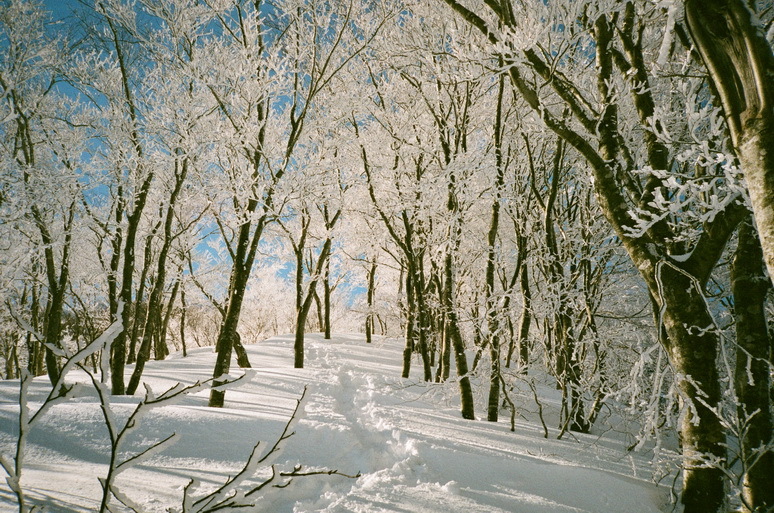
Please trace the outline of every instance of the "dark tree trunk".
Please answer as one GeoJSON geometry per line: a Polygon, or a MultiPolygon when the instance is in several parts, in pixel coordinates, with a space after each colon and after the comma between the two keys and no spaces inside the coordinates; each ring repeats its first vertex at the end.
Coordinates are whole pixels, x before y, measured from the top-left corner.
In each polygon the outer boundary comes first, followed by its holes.
{"type": "Polygon", "coordinates": [[[169,356],[169,349],[167,343],[167,337],[169,324],[171,319],[177,295],[180,289],[180,278],[176,279],[171,292],[169,300],[165,308],[164,315],[160,328],[158,331],[159,335],[157,339],[154,353],[157,360],[162,360],[169,356]]]}
{"type": "Polygon", "coordinates": [[[69,273],[70,265],[69,258],[72,236],[71,230],[75,213],[75,202],[69,206],[69,212],[64,224],[65,236],[61,261],[58,267],[55,261],[52,237],[42,215],[36,205],[32,207],[33,218],[39,230],[44,247],[43,252],[49,293],[44,318],[45,363],[50,382],[53,386],[59,379],[60,373],[58,358],[50,347],[60,348],[62,335],[62,319],[65,302],[65,292],[69,283],[69,273]]]}
{"type": "Polygon", "coordinates": [[[415,346],[416,320],[416,309],[414,284],[412,267],[414,263],[407,263],[407,268],[405,274],[405,296],[406,300],[405,307],[406,324],[405,329],[405,346],[403,352],[403,358],[402,377],[407,379],[410,375],[411,361],[415,346]]]}
{"type": "Polygon", "coordinates": [[[111,345],[112,356],[111,361],[111,382],[113,395],[124,395],[126,391],[124,377],[124,370],[126,363],[126,353],[127,335],[132,324],[133,315],[133,275],[135,267],[135,243],[140,219],[142,214],[153,177],[150,173],[143,183],[139,194],[135,202],[134,209],[128,220],[123,257],[122,281],[119,298],[123,305],[122,316],[122,330],[111,345]]]}
{"type": "MultiPolygon", "coordinates": [[[[305,325],[307,317],[312,305],[317,283],[322,277],[326,263],[329,258],[332,245],[332,238],[326,238],[325,242],[318,258],[317,264],[312,272],[312,276],[305,299],[302,292],[302,302],[297,311],[294,346],[294,368],[304,368],[304,345],[305,325]]],[[[333,225],[340,212],[335,215],[333,225]]],[[[303,274],[300,279],[303,280],[303,274]]]]}
{"type": "MultiPolygon", "coordinates": [[[[724,476],[721,466],[726,464],[725,431],[714,409],[718,408],[721,397],[720,384],[716,361],[718,354],[719,339],[715,329],[706,329],[713,326],[713,318],[708,310],[702,291],[697,288],[697,283],[683,273],[668,267],[653,278],[654,283],[659,277],[664,306],[662,320],[669,338],[664,342],[677,378],[680,391],[687,404],[681,427],[682,451],[684,460],[682,500],[686,513],[712,512],[721,511],[725,500],[724,476]],[[706,457],[717,460],[717,464],[706,466],[706,457]]],[[[652,294],[659,295],[658,289],[651,287],[652,294]]]]}
{"type": "MultiPolygon", "coordinates": [[[[216,347],[217,351],[216,361],[213,372],[213,376],[216,380],[211,391],[208,406],[213,407],[224,407],[225,391],[215,388],[223,382],[219,378],[229,372],[232,357],[233,343],[235,339],[250,270],[244,263],[244,256],[232,265],[231,282],[228,306],[219,333],[216,347]]],[[[247,254],[247,236],[245,236],[244,243],[238,247],[245,247],[236,254],[247,254]]],[[[249,232],[250,228],[249,223],[246,228],[249,232]]]]}
{"type": "Polygon", "coordinates": [[[367,272],[368,289],[367,290],[367,311],[365,324],[366,340],[367,344],[372,342],[372,335],[374,331],[374,311],[375,283],[375,278],[377,267],[376,259],[374,258],[371,263],[367,272]]]}
{"type": "Polygon", "coordinates": [[[495,291],[496,244],[499,225],[501,199],[505,173],[503,157],[502,127],[502,107],[505,84],[505,78],[502,74],[499,79],[498,98],[495,120],[494,132],[495,146],[495,157],[497,172],[495,184],[495,195],[491,208],[490,226],[488,232],[487,261],[485,275],[485,301],[491,363],[488,401],[487,420],[493,422],[498,422],[500,399],[501,363],[499,325],[498,318],[499,314],[495,291]]]}
{"type": "Polygon", "coordinates": [[[771,447],[774,440],[774,431],[769,393],[771,386],[770,369],[771,361],[770,346],[765,307],[767,294],[772,284],[763,269],[763,258],[760,242],[750,220],[742,223],[739,229],[739,240],[732,266],[731,275],[734,300],[734,312],[737,342],[735,383],[738,400],[738,416],[741,429],[740,438],[741,456],[744,472],[742,486],[743,512],[748,513],[764,512],[774,510],[774,487],[771,482],[774,475],[774,452],[771,447]],[[764,448],[762,453],[757,452],[760,448],[764,448]]]}
{"type": "Polygon", "coordinates": [[[187,309],[187,305],[185,297],[185,286],[181,286],[181,307],[179,331],[180,335],[182,350],[183,357],[187,356],[186,334],[185,329],[187,309]]]}
{"type": "Polygon", "coordinates": [[[123,186],[118,185],[116,196],[117,196],[113,222],[115,223],[116,227],[115,231],[110,238],[111,252],[107,272],[108,297],[110,312],[110,319],[111,323],[117,320],[118,316],[119,296],[119,287],[118,278],[120,274],[120,260],[122,252],[123,242],[123,232],[121,226],[124,213],[123,186]]]}
{"type": "Polygon", "coordinates": [[[416,288],[415,293],[415,297],[417,309],[418,329],[418,348],[423,366],[423,379],[428,382],[432,381],[432,370],[428,340],[430,335],[430,317],[429,306],[427,302],[423,263],[423,259],[419,258],[415,267],[417,274],[414,281],[416,288]]]}
{"type": "Polygon", "coordinates": [[[240,334],[236,332],[232,343],[237,357],[237,362],[240,368],[252,368],[245,348],[242,343],[240,334]]]}
{"type": "MultiPolygon", "coordinates": [[[[231,272],[228,296],[228,302],[220,328],[216,345],[217,356],[213,372],[214,383],[211,390],[208,406],[213,407],[224,407],[225,391],[216,388],[224,382],[218,378],[229,372],[231,363],[232,352],[248,282],[260,239],[268,217],[264,214],[258,220],[254,229],[251,221],[247,221],[240,225],[238,241],[231,272]]],[[[255,199],[251,199],[247,207],[248,212],[255,212],[258,203],[255,199]]]]}
{"type": "MultiPolygon", "coordinates": [[[[246,219],[239,227],[230,276],[227,302],[219,332],[216,347],[217,354],[213,374],[214,379],[208,403],[209,407],[224,407],[225,391],[217,388],[224,382],[219,378],[228,373],[230,369],[233,345],[236,335],[247,286],[263,231],[269,219],[267,212],[272,205],[275,187],[284,174],[284,170],[280,170],[275,174],[271,184],[263,196],[264,213],[254,222],[250,219],[258,210],[259,203],[256,195],[248,200],[245,210],[246,219]]],[[[265,136],[265,127],[263,123],[267,115],[268,105],[258,104],[256,114],[256,122],[261,126],[258,136],[258,148],[262,147],[265,136]]],[[[259,149],[253,152],[253,180],[257,180],[263,156],[259,149]]],[[[236,196],[233,203],[238,204],[236,196]]]]}
{"type": "Polygon", "coordinates": [[[461,400],[461,414],[464,419],[474,420],[474,402],[471,383],[468,374],[468,366],[465,351],[465,344],[459,329],[459,323],[456,308],[454,302],[454,277],[451,253],[447,253],[444,268],[446,285],[443,290],[444,304],[447,310],[446,314],[447,318],[445,331],[451,342],[451,349],[453,350],[461,400]]]}
{"type": "Polygon", "coordinates": [[[325,323],[322,303],[319,297],[319,295],[316,290],[313,297],[316,309],[317,314],[318,330],[323,333],[325,328],[325,323]]]}
{"type": "Polygon", "coordinates": [[[451,354],[451,342],[447,325],[446,315],[442,313],[440,321],[441,325],[440,333],[438,335],[440,347],[440,355],[436,369],[435,382],[438,383],[444,382],[448,380],[450,374],[451,354]]]}
{"type": "MultiPolygon", "coordinates": [[[[140,327],[145,328],[147,319],[152,314],[149,305],[144,305],[146,284],[148,279],[148,274],[152,265],[152,241],[160,224],[159,222],[146,237],[144,250],[143,267],[140,275],[137,293],[133,303],[134,305],[132,326],[128,344],[129,348],[129,352],[127,358],[127,363],[134,363],[137,358],[137,343],[140,332],[140,327]]],[[[128,394],[134,394],[130,390],[128,394]]]]}
{"type": "Polygon", "coordinates": [[[512,276],[509,282],[502,278],[504,292],[503,311],[509,312],[512,297],[512,293],[518,281],[523,300],[518,332],[515,333],[512,317],[509,313],[506,320],[508,331],[508,350],[505,367],[510,368],[514,353],[518,347],[518,359],[520,367],[524,367],[528,362],[521,357],[523,344],[520,337],[525,329],[528,335],[531,319],[529,283],[528,278],[524,276],[527,272],[526,258],[527,254],[526,245],[526,238],[520,235],[517,221],[514,217],[513,221],[517,231],[517,262],[512,276]]]}
{"type": "Polygon", "coordinates": [[[326,258],[323,286],[324,284],[324,337],[327,341],[331,339],[331,293],[332,293],[330,281],[330,258],[326,258]]]}
{"type": "MultiPolygon", "coordinates": [[[[156,264],[155,278],[148,301],[141,347],[137,357],[137,361],[128,386],[127,393],[132,394],[136,391],[146,362],[150,357],[151,344],[153,337],[157,337],[156,350],[157,359],[163,359],[167,356],[166,340],[161,341],[160,331],[164,331],[162,324],[163,293],[166,282],[167,260],[173,239],[172,227],[174,219],[174,209],[187,174],[188,165],[186,160],[182,164],[175,162],[175,183],[170,195],[164,219],[163,239],[156,264]],[[159,346],[163,344],[163,348],[159,346]]],[[[146,244],[146,268],[150,266],[150,247],[151,239],[159,225],[157,225],[146,244]]],[[[178,284],[176,284],[170,307],[172,307],[178,284]]],[[[135,319],[135,324],[139,323],[139,319],[135,319]]]]}
{"type": "Polygon", "coordinates": [[[531,348],[529,334],[532,319],[531,304],[531,292],[529,284],[528,267],[524,264],[520,272],[520,290],[522,297],[522,306],[519,320],[518,331],[519,363],[520,367],[526,367],[529,363],[529,356],[531,348]]]}

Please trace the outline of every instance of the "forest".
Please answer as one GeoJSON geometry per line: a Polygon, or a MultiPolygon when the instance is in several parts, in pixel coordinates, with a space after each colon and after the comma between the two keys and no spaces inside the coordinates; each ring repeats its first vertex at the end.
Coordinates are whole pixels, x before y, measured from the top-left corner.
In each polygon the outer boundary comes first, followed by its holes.
{"type": "MultiPolygon", "coordinates": [[[[178,395],[203,392],[209,408],[229,408],[230,389],[257,377],[267,356],[255,347],[270,337],[290,334],[292,369],[304,369],[340,333],[361,333],[363,349],[399,340],[395,378],[454,391],[456,414],[465,423],[502,423],[513,429],[523,392],[540,407],[543,392],[554,391],[559,401],[549,423],[557,438],[603,433],[610,415],[633,419],[626,431],[629,449],[647,453],[655,467],[669,459],[677,497],[668,510],[701,513],[774,511],[774,292],[774,7],[766,0],[102,0],[0,0],[0,378],[16,384],[16,438],[0,459],[15,510],[29,511],[22,480],[27,437],[39,418],[80,393],[66,378],[76,372],[99,398],[116,457],[122,434],[109,413],[111,402],[134,395],[143,409],[178,395]],[[215,354],[206,380],[156,396],[150,392],[145,369],[173,357],[178,370],[202,347],[215,354]],[[46,385],[37,413],[30,415],[26,393],[46,385]]],[[[124,499],[107,474],[101,511],[124,499]]],[[[541,405],[537,421],[549,436],[541,405]]]]}

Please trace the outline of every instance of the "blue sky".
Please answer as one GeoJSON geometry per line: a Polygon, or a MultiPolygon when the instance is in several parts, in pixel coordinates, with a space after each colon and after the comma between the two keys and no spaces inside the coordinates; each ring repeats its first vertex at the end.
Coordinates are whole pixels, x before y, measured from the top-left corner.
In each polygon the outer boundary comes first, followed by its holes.
{"type": "Polygon", "coordinates": [[[78,3],[73,0],[42,0],[46,8],[47,9],[52,12],[54,19],[61,19],[65,17],[71,13],[73,6],[78,3]]]}

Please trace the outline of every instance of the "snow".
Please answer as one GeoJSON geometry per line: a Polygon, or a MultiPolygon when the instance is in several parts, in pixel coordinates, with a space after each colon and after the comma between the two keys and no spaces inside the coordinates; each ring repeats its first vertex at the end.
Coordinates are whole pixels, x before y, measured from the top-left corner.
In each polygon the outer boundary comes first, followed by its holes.
{"type": "MultiPolygon", "coordinates": [[[[256,454],[265,455],[281,434],[306,386],[306,394],[290,437],[258,467],[254,477],[240,487],[244,493],[268,477],[273,463],[277,471],[289,472],[300,463],[302,471],[334,470],[360,478],[337,475],[296,476],[286,488],[268,486],[248,498],[256,507],[242,511],[281,512],[530,512],[617,512],[638,513],[669,510],[669,485],[653,483],[646,455],[626,451],[626,442],[613,432],[557,437],[554,429],[546,440],[539,422],[525,407],[529,399],[514,397],[525,409],[519,413],[515,432],[511,432],[507,411],[499,423],[460,419],[456,383],[431,384],[400,378],[401,340],[379,339],[367,345],[361,335],[340,335],[329,341],[315,334],[306,337],[306,369],[293,369],[293,337],[276,337],[246,348],[255,371],[248,382],[226,393],[226,408],[207,408],[208,390],[180,398],[175,404],[154,409],[124,442],[124,460],[176,432],[176,443],[123,471],[115,480],[120,493],[145,512],[181,511],[184,488],[192,478],[202,483],[188,490],[195,500],[242,471],[256,442],[263,440],[256,454]]],[[[49,512],[98,511],[102,492],[99,479],[105,477],[110,453],[109,437],[95,393],[85,386],[80,396],[52,407],[29,434],[28,452],[21,482],[29,501],[49,512]]],[[[200,348],[183,357],[176,353],[164,361],[147,363],[143,378],[157,396],[180,381],[188,385],[211,376],[215,356],[211,348],[200,348]]],[[[18,380],[0,382],[0,451],[10,458],[15,452],[18,409],[18,380]]],[[[112,397],[111,402],[118,424],[126,421],[140,397],[112,397]]],[[[45,377],[36,379],[29,390],[32,412],[46,396],[49,388],[45,377]]],[[[14,496],[4,481],[0,487],[0,511],[18,511],[14,496]]],[[[70,374],[69,381],[89,381],[80,370],[70,374]]],[[[230,374],[237,376],[242,372],[234,365],[230,374]]],[[[124,511],[114,498],[113,510],[124,511]]],[[[287,478],[278,478],[273,484],[286,484],[287,478]]]]}

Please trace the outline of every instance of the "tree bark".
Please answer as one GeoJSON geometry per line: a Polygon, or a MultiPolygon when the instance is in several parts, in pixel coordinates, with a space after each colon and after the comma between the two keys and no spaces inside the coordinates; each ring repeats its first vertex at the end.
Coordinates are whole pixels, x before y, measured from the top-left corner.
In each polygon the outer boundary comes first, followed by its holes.
{"type": "MultiPolygon", "coordinates": [[[[522,306],[519,319],[518,330],[519,365],[523,367],[529,364],[529,355],[531,347],[529,337],[529,333],[532,319],[531,302],[531,291],[529,281],[528,269],[526,263],[526,255],[525,256],[520,273],[519,281],[522,298],[522,306]]],[[[526,237],[523,237],[524,251],[526,252],[526,237]]]]}
{"type": "Polygon", "coordinates": [[[711,80],[720,98],[734,148],[744,173],[770,279],[774,279],[774,79],[774,54],[763,32],[763,25],[754,12],[742,0],[685,0],[685,16],[688,28],[708,71],[711,80]]]}
{"type": "MultiPolygon", "coordinates": [[[[216,388],[224,380],[217,379],[229,372],[231,361],[234,340],[238,325],[250,270],[244,262],[244,256],[247,252],[247,235],[240,243],[238,252],[239,258],[233,265],[231,275],[231,282],[228,306],[219,333],[216,347],[217,351],[216,361],[212,375],[216,379],[211,390],[208,406],[213,407],[224,407],[225,391],[216,388]]],[[[246,229],[249,233],[250,225],[246,222],[246,229]]],[[[245,230],[245,224],[241,228],[245,230]]]]}
{"type": "Polygon", "coordinates": [[[771,387],[770,368],[771,362],[770,345],[765,308],[767,294],[771,285],[764,272],[761,246],[751,220],[750,218],[739,227],[739,240],[731,270],[737,347],[736,356],[735,383],[738,402],[740,449],[744,472],[742,487],[743,511],[747,513],[770,512],[774,507],[774,487],[771,482],[774,471],[774,452],[771,447],[774,442],[774,431],[769,391],[771,387]]]}
{"type": "Polygon", "coordinates": [[[164,310],[164,314],[158,334],[158,336],[154,350],[156,360],[162,360],[169,356],[169,349],[167,343],[167,337],[169,325],[178,293],[180,289],[181,281],[179,277],[175,281],[166,306],[164,310]]]}
{"type": "MultiPolygon", "coordinates": [[[[211,391],[208,405],[212,407],[220,407],[224,406],[225,391],[216,388],[223,383],[219,378],[229,372],[234,340],[236,335],[242,307],[251,270],[254,262],[258,244],[267,220],[267,215],[263,214],[258,220],[254,229],[251,221],[247,220],[240,225],[239,230],[238,241],[231,272],[228,296],[228,302],[219,332],[216,346],[217,354],[216,361],[213,371],[213,387],[211,391]]],[[[257,200],[251,199],[248,204],[247,212],[255,212],[257,205],[257,200]]],[[[271,190],[267,202],[271,201],[271,190]]]]}
{"type": "Polygon", "coordinates": [[[329,340],[331,339],[331,293],[332,293],[330,281],[330,258],[326,258],[323,286],[324,284],[324,339],[329,340]]]}
{"type": "Polygon", "coordinates": [[[423,379],[428,382],[432,381],[432,367],[431,363],[428,339],[430,335],[430,317],[429,306],[427,302],[423,261],[422,257],[417,257],[417,261],[414,268],[416,275],[414,280],[415,288],[415,298],[417,309],[418,331],[418,348],[422,362],[423,368],[423,379]]]}
{"type": "Polygon", "coordinates": [[[237,363],[240,368],[252,368],[245,348],[242,343],[240,334],[236,331],[234,338],[232,342],[237,358],[237,363]]]}
{"type": "MultiPolygon", "coordinates": [[[[328,237],[325,241],[314,270],[310,270],[313,274],[305,297],[302,296],[303,300],[297,311],[294,344],[294,368],[304,368],[304,346],[305,324],[314,299],[316,287],[324,272],[324,267],[329,259],[332,246],[332,238],[328,237]]],[[[332,228],[341,211],[335,214],[334,219],[330,228],[332,228]]]]}
{"type": "Polygon", "coordinates": [[[49,288],[49,303],[46,308],[45,327],[45,359],[47,371],[52,386],[59,380],[59,364],[56,356],[49,346],[61,347],[62,329],[62,318],[65,301],[65,291],[69,281],[69,270],[70,266],[69,257],[72,235],[71,231],[75,210],[74,202],[70,207],[68,217],[64,227],[66,233],[61,261],[58,272],[55,267],[53,250],[48,230],[42,222],[42,218],[35,207],[33,213],[40,230],[43,241],[46,245],[44,249],[49,288]]]}
{"type": "Polygon", "coordinates": [[[687,513],[722,512],[725,502],[725,487],[722,466],[726,464],[725,431],[716,412],[721,398],[720,384],[716,361],[718,354],[719,340],[712,316],[708,310],[701,288],[702,284],[693,277],[667,263],[646,278],[652,294],[659,298],[658,302],[661,306],[661,317],[668,339],[663,341],[676,375],[678,387],[687,405],[680,430],[682,442],[683,462],[683,491],[681,499],[687,513]]]}
{"type": "MultiPolygon", "coordinates": [[[[499,325],[498,318],[500,314],[495,293],[496,244],[499,226],[500,211],[505,173],[503,157],[503,125],[502,108],[505,85],[505,76],[501,75],[499,80],[494,132],[496,174],[495,185],[495,193],[491,208],[490,224],[487,236],[487,259],[485,275],[485,300],[487,327],[491,361],[487,416],[487,420],[491,422],[498,422],[501,372],[501,363],[499,325]]],[[[504,65],[501,57],[500,66],[504,65]]]]}
{"type": "Polygon", "coordinates": [[[405,334],[405,346],[403,350],[403,356],[402,377],[407,379],[410,375],[411,361],[415,346],[416,318],[415,292],[414,288],[413,271],[407,268],[411,265],[407,263],[407,267],[405,274],[406,319],[405,334]]]}
{"type": "Polygon", "coordinates": [[[367,274],[368,287],[367,292],[367,311],[365,323],[366,341],[367,343],[371,343],[374,330],[374,314],[373,310],[374,308],[375,286],[375,276],[377,268],[377,263],[375,257],[371,262],[368,269],[367,274]]]}
{"type": "Polygon", "coordinates": [[[464,419],[474,420],[474,400],[468,370],[467,358],[465,352],[466,347],[459,328],[459,322],[454,301],[455,296],[454,287],[452,258],[451,253],[447,253],[444,269],[446,285],[443,290],[444,304],[447,309],[446,313],[447,321],[445,325],[445,335],[451,342],[451,349],[453,350],[461,400],[461,414],[464,419]]]}
{"type": "MultiPolygon", "coordinates": [[[[143,265],[138,282],[137,292],[134,301],[131,332],[128,343],[129,352],[127,358],[127,363],[131,364],[135,362],[137,358],[137,343],[141,326],[145,327],[145,325],[150,314],[149,305],[144,304],[146,284],[148,280],[148,275],[152,265],[152,242],[160,225],[159,221],[145,238],[145,244],[143,254],[143,265]]],[[[131,395],[134,392],[127,392],[131,395]]]]}
{"type": "Polygon", "coordinates": [[[185,291],[185,285],[182,285],[180,291],[181,289],[181,307],[179,325],[179,331],[181,342],[183,358],[187,356],[186,332],[185,330],[187,311],[187,307],[185,291]]]}

